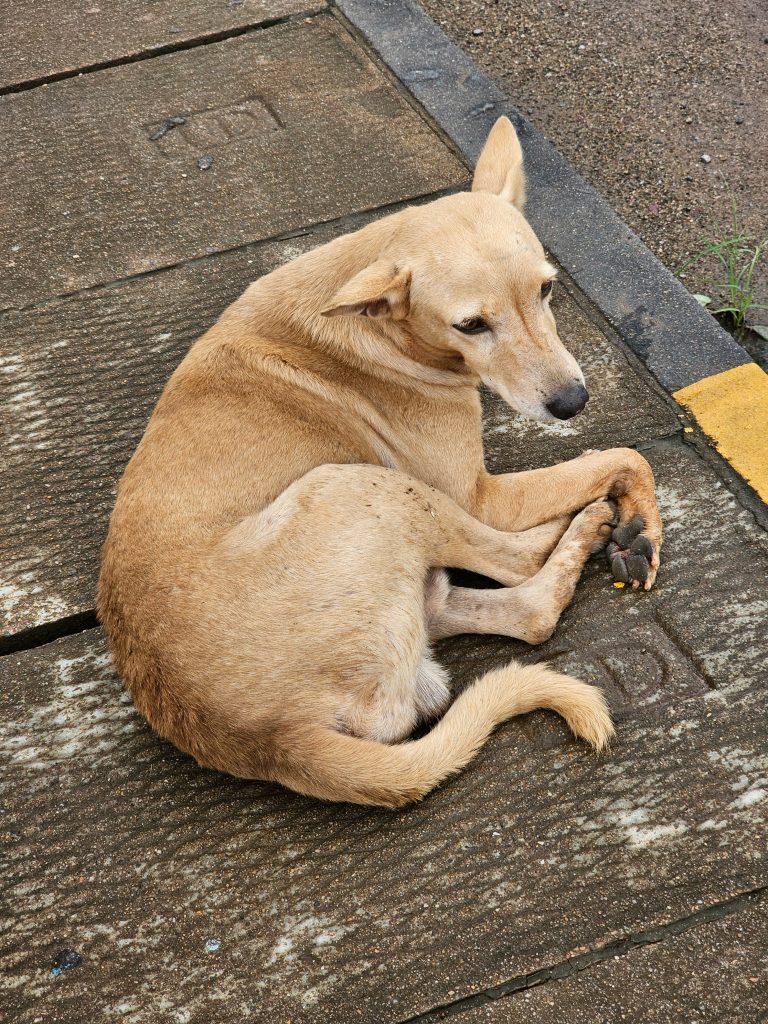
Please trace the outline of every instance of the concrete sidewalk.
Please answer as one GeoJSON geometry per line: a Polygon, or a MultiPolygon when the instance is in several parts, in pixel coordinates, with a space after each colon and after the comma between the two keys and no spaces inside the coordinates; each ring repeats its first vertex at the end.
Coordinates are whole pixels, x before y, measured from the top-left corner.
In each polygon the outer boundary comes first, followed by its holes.
{"type": "Polygon", "coordinates": [[[77,19],[12,3],[17,43],[0,92],[0,124],[15,146],[1,169],[5,201],[0,356],[5,457],[0,464],[0,680],[5,862],[1,998],[9,1020],[205,1024],[237,1020],[382,1024],[456,1016],[457,1022],[762,1021],[768,1019],[766,626],[768,562],[765,507],[716,452],[638,357],[638,331],[625,337],[564,267],[555,306],[562,335],[584,367],[593,397],[583,417],[556,427],[528,423],[488,396],[485,446],[493,472],[551,464],[587,449],[632,444],[655,466],[666,533],[662,571],[652,594],[616,590],[603,561],[592,562],[553,640],[537,650],[500,638],[463,638],[438,645],[457,687],[513,656],[550,663],[605,687],[619,726],[614,749],[599,759],[570,739],[557,716],[539,713],[504,725],[472,766],[417,807],[394,814],[320,803],[204,771],[151,734],[112,673],[92,606],[98,556],[116,481],[170,372],[193,342],[252,279],[284,261],[399,206],[466,186],[471,175],[460,148],[419,108],[410,92],[336,9],[295,0],[183,5],[180,13],[137,18],[123,1],[77,19]]]}

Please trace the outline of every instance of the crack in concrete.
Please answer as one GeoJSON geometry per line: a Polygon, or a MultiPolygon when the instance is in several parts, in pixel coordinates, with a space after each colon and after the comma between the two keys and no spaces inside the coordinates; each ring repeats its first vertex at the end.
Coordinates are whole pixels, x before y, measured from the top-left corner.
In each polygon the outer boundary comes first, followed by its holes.
{"type": "Polygon", "coordinates": [[[19,94],[46,85],[78,77],[95,72],[141,62],[170,54],[224,41],[254,32],[328,13],[328,8],[324,6],[317,8],[309,8],[301,12],[285,16],[268,18],[249,24],[206,33],[173,43],[161,44],[136,53],[85,65],[66,71],[56,72],[6,86],[0,88],[0,96],[19,94]]]}
{"type": "Polygon", "coordinates": [[[739,894],[727,900],[712,904],[681,919],[617,940],[597,949],[572,957],[551,966],[518,976],[482,992],[441,1005],[411,1017],[401,1019],[399,1024],[426,1024],[426,1022],[443,1020],[536,986],[569,977],[590,967],[594,964],[609,961],[625,955],[637,948],[662,942],[668,937],[679,935],[703,924],[722,919],[761,902],[768,896],[768,885],[739,894]]]}
{"type": "Polygon", "coordinates": [[[85,611],[46,622],[15,633],[0,637],[0,658],[40,647],[59,639],[84,632],[100,626],[94,608],[85,611]]]}
{"type": "Polygon", "coordinates": [[[651,618],[688,662],[693,673],[698,676],[708,689],[713,690],[719,689],[717,683],[690,645],[673,625],[670,619],[664,615],[656,604],[651,609],[651,618]]]}
{"type": "Polygon", "coordinates": [[[351,231],[363,226],[371,220],[386,216],[409,206],[423,204],[462,191],[453,187],[419,194],[415,196],[369,209],[353,211],[336,218],[314,221],[296,228],[234,246],[204,253],[151,269],[111,280],[100,282],[70,291],[52,294],[18,306],[6,306],[0,309],[0,327],[5,318],[42,308],[103,290],[113,289],[171,271],[191,268],[225,256],[247,253],[256,253],[262,248],[295,238],[310,235],[323,228],[333,229],[349,225],[351,231]]]}

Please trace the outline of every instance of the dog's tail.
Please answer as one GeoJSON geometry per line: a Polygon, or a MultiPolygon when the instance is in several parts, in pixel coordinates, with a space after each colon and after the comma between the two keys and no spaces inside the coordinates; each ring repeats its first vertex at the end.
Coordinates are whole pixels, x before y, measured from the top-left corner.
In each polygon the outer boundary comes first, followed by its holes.
{"type": "Polygon", "coordinates": [[[446,778],[462,769],[476,755],[498,723],[538,708],[550,708],[563,716],[573,732],[599,751],[605,748],[613,733],[612,721],[601,690],[556,672],[542,664],[527,666],[514,662],[480,677],[457,698],[434,729],[421,739],[391,745],[353,737],[319,726],[303,727],[294,733],[290,761],[273,779],[297,791],[322,799],[396,808],[423,797],[446,778]]]}

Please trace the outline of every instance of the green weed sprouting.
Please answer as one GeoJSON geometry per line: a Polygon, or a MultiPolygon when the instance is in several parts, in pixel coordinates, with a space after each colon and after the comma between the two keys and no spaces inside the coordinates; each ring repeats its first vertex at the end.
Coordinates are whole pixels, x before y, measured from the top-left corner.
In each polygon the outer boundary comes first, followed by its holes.
{"type": "Polygon", "coordinates": [[[723,305],[711,309],[713,297],[697,293],[694,297],[714,314],[727,316],[735,328],[742,328],[750,311],[760,309],[768,309],[768,305],[754,302],[754,280],[757,269],[768,250],[768,238],[757,242],[753,236],[747,234],[741,225],[735,198],[731,195],[731,235],[725,239],[706,240],[702,249],[687,259],[677,271],[679,277],[686,269],[707,260],[717,260],[727,280],[709,282],[719,288],[726,297],[723,305]]]}

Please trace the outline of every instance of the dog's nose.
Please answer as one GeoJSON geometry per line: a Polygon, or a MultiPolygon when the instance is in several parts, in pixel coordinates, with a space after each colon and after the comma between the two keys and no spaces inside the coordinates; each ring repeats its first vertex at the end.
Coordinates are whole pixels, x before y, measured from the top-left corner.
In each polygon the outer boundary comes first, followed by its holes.
{"type": "Polygon", "coordinates": [[[570,419],[582,411],[588,400],[588,392],[582,383],[574,381],[564,387],[546,404],[546,408],[552,415],[561,420],[570,419]]]}

